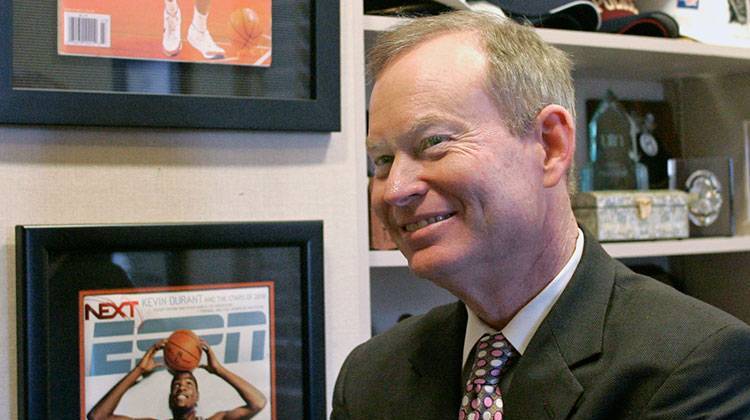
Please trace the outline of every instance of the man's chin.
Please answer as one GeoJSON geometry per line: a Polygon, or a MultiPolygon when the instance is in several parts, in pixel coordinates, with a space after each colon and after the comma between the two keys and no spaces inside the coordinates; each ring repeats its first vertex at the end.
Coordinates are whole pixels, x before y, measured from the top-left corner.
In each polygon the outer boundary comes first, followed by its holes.
{"type": "Polygon", "coordinates": [[[173,400],[172,402],[171,400],[170,408],[175,411],[184,412],[191,410],[194,406],[187,401],[173,400]]]}
{"type": "Polygon", "coordinates": [[[450,258],[446,255],[441,255],[433,250],[420,250],[407,257],[408,264],[410,269],[416,276],[430,280],[435,280],[443,277],[449,272],[456,258],[450,258]]]}

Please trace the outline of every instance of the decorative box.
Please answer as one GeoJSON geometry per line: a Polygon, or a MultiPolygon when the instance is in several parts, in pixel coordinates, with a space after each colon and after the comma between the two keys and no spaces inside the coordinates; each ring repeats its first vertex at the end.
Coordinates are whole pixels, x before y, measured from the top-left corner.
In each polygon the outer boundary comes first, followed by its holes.
{"type": "Polygon", "coordinates": [[[689,234],[689,227],[687,206],[688,202],[688,194],[682,191],[674,190],[612,191],[594,191],[577,193],[573,200],[573,207],[576,219],[600,241],[644,240],[686,238],[689,234]]]}

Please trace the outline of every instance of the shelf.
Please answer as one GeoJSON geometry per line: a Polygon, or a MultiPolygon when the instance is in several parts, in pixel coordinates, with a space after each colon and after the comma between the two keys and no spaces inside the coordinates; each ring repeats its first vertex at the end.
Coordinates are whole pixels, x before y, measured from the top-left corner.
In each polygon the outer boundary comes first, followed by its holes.
{"type": "Polygon", "coordinates": [[[406,259],[401,252],[396,250],[390,251],[371,250],[369,253],[370,267],[406,267],[407,263],[406,259]]]}
{"type": "MultiPolygon", "coordinates": [[[[544,40],[557,46],[571,55],[575,63],[575,77],[652,81],[691,77],[726,76],[735,74],[750,73],[750,48],[743,48],[709,45],[683,39],[672,39],[627,35],[547,29],[536,29],[544,40]]],[[[393,25],[406,20],[402,18],[365,15],[364,20],[365,38],[368,45],[375,33],[382,31],[393,25]]]]}
{"type": "Polygon", "coordinates": [[[750,252],[750,236],[736,236],[732,237],[695,238],[691,239],[650,241],[604,243],[603,245],[606,251],[615,258],[623,258],[644,257],[713,254],[739,252],[750,252]]]}
{"type": "MultiPolygon", "coordinates": [[[[694,239],[623,242],[611,242],[602,244],[607,252],[615,258],[626,258],[649,257],[707,254],[713,254],[739,252],[750,252],[750,236],[736,236],[730,237],[695,238],[694,239]]],[[[406,260],[399,251],[370,251],[370,267],[406,267],[406,260]]]]}

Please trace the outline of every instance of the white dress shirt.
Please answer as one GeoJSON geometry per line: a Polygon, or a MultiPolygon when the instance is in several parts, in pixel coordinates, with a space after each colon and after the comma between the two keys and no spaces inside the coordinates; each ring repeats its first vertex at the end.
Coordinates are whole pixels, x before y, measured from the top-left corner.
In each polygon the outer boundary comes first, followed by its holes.
{"type": "MultiPolygon", "coordinates": [[[[522,356],[531,339],[538,328],[569,282],[580,261],[584,243],[583,232],[579,228],[574,252],[562,269],[549,284],[519,311],[501,331],[506,338],[522,356]]],[[[468,316],[465,336],[462,367],[464,365],[478,339],[485,334],[493,334],[499,332],[485,323],[471,310],[467,307],[468,316]]]]}

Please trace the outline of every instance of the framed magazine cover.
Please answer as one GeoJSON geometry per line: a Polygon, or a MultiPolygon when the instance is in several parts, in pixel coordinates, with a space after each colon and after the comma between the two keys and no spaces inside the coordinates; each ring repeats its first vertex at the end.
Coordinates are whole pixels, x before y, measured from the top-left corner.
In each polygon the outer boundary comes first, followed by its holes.
{"type": "Polygon", "coordinates": [[[125,3],[114,0],[58,0],[39,2],[28,0],[0,0],[0,80],[0,123],[31,124],[320,131],[338,131],[340,127],[339,3],[335,0],[160,0],[135,0],[125,3]],[[196,34],[208,33],[215,48],[208,47],[205,40],[196,34]],[[199,20],[199,4],[205,4],[204,16],[199,20]],[[169,14],[167,4],[177,5],[174,14],[169,14]],[[168,20],[166,16],[180,16],[177,21],[168,20]],[[192,30],[196,25],[206,30],[192,30]]]}
{"type": "Polygon", "coordinates": [[[189,412],[207,418],[216,413],[230,411],[258,420],[325,419],[324,318],[322,244],[322,221],[221,223],[149,225],[17,226],[18,411],[20,419],[62,418],[83,419],[114,414],[137,418],[169,418],[189,412]]]}

